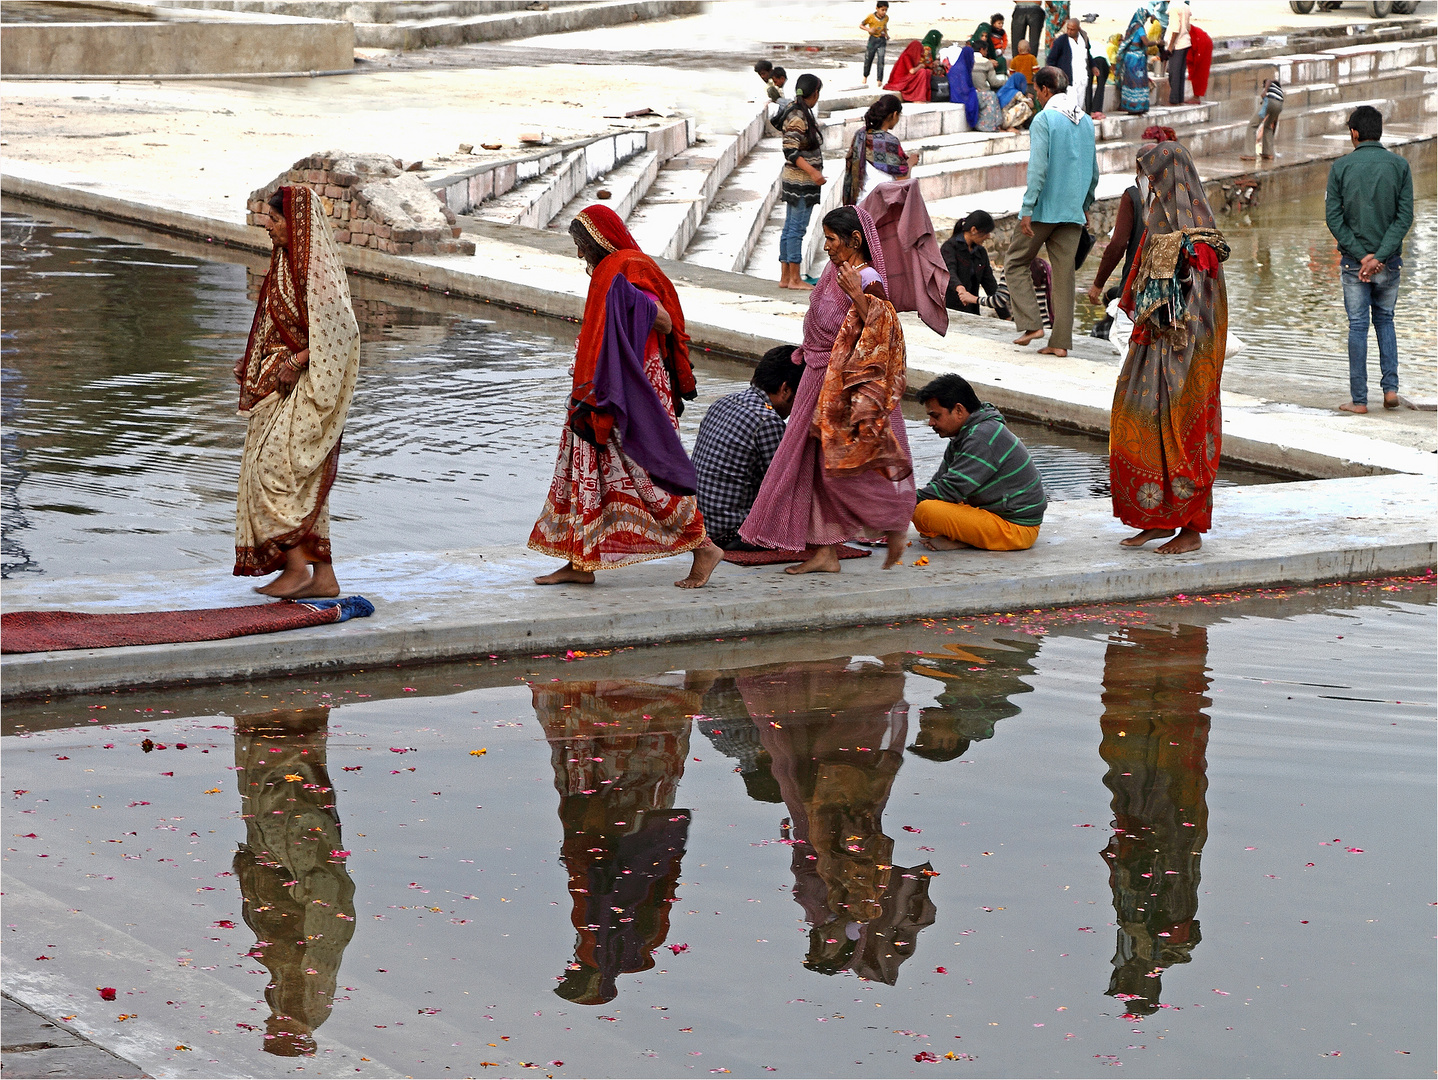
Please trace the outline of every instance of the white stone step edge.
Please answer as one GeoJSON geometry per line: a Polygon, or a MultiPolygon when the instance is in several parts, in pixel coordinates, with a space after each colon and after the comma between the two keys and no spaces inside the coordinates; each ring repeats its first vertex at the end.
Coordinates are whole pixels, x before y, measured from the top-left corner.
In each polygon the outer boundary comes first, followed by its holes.
{"type": "Polygon", "coordinates": [[[657,178],[660,163],[657,151],[646,151],[602,177],[586,185],[549,224],[560,230],[567,229],[574,217],[587,206],[597,202],[609,207],[623,220],[627,220],[635,208],[657,178]],[[599,199],[599,190],[609,190],[609,199],[599,199]]]}
{"type": "Polygon", "coordinates": [[[693,238],[683,258],[687,262],[735,273],[743,273],[779,198],[781,188],[782,154],[778,152],[781,140],[772,137],[761,141],[729,176],[720,188],[705,217],[706,223],[713,212],[714,204],[724,201],[726,190],[739,183],[762,188],[762,193],[759,199],[734,204],[733,222],[725,221],[727,227],[722,234],[729,241],[697,250],[693,238]],[[751,167],[761,168],[769,174],[750,177],[745,171],[751,167]],[[742,228],[742,235],[738,236],[738,246],[734,248],[735,232],[742,228]],[[765,152],[762,160],[755,161],[755,156],[762,148],[765,152]]]}

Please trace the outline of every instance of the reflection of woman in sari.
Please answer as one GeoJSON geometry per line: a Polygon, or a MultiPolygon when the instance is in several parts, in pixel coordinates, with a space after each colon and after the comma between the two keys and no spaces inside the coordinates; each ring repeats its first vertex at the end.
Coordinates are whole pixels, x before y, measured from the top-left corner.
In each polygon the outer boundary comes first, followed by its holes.
{"type": "Polygon", "coordinates": [[[847,155],[842,205],[853,205],[868,191],[880,184],[908,178],[911,166],[917,163],[918,155],[905,153],[899,141],[891,132],[902,114],[902,102],[894,94],[885,94],[866,110],[863,128],[856,133],[847,155]]]}
{"type": "Polygon", "coordinates": [[[1150,89],[1148,69],[1148,49],[1150,44],[1145,27],[1148,11],[1141,7],[1133,15],[1118,50],[1117,59],[1117,76],[1120,88],[1120,101],[1122,109],[1131,114],[1142,114],[1147,112],[1150,106],[1150,89]]]}
{"type": "Polygon", "coordinates": [[[315,1054],[314,1031],[328,1019],[333,1003],[341,957],[355,930],[354,884],[347,872],[341,830],[326,759],[328,708],[235,717],[235,756],[246,837],[235,854],[233,866],[242,894],[242,918],[259,939],[247,955],[260,960],[272,975],[264,994],[271,1010],[262,1049],[279,1057],[315,1054]]]}
{"type": "Polygon", "coordinates": [[[1207,632],[1203,627],[1178,626],[1173,629],[1145,628],[1125,630],[1124,640],[1108,644],[1105,658],[1101,755],[1109,768],[1103,781],[1112,793],[1114,835],[1101,854],[1108,864],[1118,932],[1109,994],[1126,1002],[1126,1019],[1152,1014],[1159,1008],[1161,970],[1188,961],[1201,936],[1197,915],[1201,852],[1207,838],[1206,747],[1211,719],[1202,711],[1208,705],[1207,632]]]}
{"type": "Polygon", "coordinates": [[[723,554],[707,537],[695,497],[695,472],[677,433],[683,399],[696,396],[682,311],[672,283],[652,259],[642,252],[618,216],[606,207],[592,205],[575,217],[569,231],[591,276],[573,370],[573,384],[555,472],[545,507],[531,534],[529,548],[568,560],[562,569],[535,579],[538,584],[593,584],[595,571],[694,551],[690,575],[674,584],[686,588],[703,587],[723,554]]]}
{"type": "Polygon", "coordinates": [[[665,942],[691,812],[672,808],[688,750],[691,716],[700,710],[700,695],[679,688],[628,681],[535,684],[532,688],[535,712],[549,739],[564,838],[560,856],[568,873],[576,940],[575,955],[555,993],[580,1005],[602,1004],[617,996],[617,976],[653,968],[652,952],[665,942]]]}
{"type": "Polygon", "coordinates": [[[940,31],[932,30],[920,41],[911,41],[896,60],[884,89],[898,93],[905,102],[927,102],[931,101],[933,73],[942,70],[941,62],[936,59],[942,36],[940,31]]]}
{"type": "Polygon", "coordinates": [[[889,547],[886,568],[899,562],[916,498],[911,459],[899,405],[905,385],[904,344],[894,307],[887,297],[883,253],[869,213],[856,207],[840,207],[824,217],[825,250],[831,259],[812,294],[804,325],[804,341],[793,359],[806,365],[784,436],[739,535],[747,542],[769,548],[797,552],[812,544],[820,549],[813,557],[786,573],[839,572],[837,545],[856,536],[885,536],[889,547]]]}
{"type": "Polygon", "coordinates": [[[1121,542],[1131,548],[1179,532],[1177,537],[1157,549],[1163,555],[1195,551],[1211,525],[1212,489],[1219,463],[1221,446],[1220,382],[1225,355],[1228,315],[1222,262],[1228,258],[1228,246],[1218,231],[1200,179],[1186,149],[1176,141],[1165,141],[1144,147],[1137,155],[1139,172],[1149,180],[1150,195],[1143,239],[1120,304],[1134,321],[1128,353],[1117,382],[1111,419],[1110,476],[1114,513],[1123,523],[1142,531],[1121,542]]]}
{"type": "Polygon", "coordinates": [[[883,832],[882,815],[902,759],[907,723],[903,669],[896,664],[850,670],[844,662],[829,660],[737,677],[736,682],[772,761],[772,770],[790,814],[795,897],[812,928],[805,966],[829,976],[847,969],[862,977],[895,984],[900,964],[914,952],[918,932],[934,922],[935,910],[928,898],[929,863],[910,868],[892,865],[893,840],[883,832]]]}
{"type": "Polygon", "coordinates": [[[337,471],[340,443],[358,372],[360,339],[344,271],[319,198],[306,187],[284,186],[270,198],[268,229],[274,245],[245,352],[233,371],[240,386],[239,414],[248,420],[237,494],[235,576],[262,576],[283,570],[277,578],[256,590],[267,595],[294,599],[338,596],[340,590],[331,563],[328,499],[337,471]]]}

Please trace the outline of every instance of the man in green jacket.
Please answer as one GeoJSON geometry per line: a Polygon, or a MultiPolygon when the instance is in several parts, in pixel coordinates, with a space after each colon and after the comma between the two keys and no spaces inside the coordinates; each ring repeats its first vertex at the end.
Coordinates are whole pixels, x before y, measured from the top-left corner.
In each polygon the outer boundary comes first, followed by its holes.
{"type": "Polygon", "coordinates": [[[940,465],[929,484],[919,490],[913,520],[926,547],[935,551],[969,547],[991,550],[1023,550],[1032,547],[1037,538],[1047,502],[1040,476],[1023,443],[1006,427],[1003,417],[992,405],[980,402],[970,384],[963,377],[951,373],[934,379],[917,394],[929,416],[929,428],[950,441],[940,465]]]}
{"type": "Polygon", "coordinates": [[[1367,343],[1370,318],[1377,337],[1385,409],[1398,408],[1397,340],[1393,320],[1402,267],[1402,243],[1413,222],[1412,172],[1406,159],[1381,147],[1382,113],[1370,106],[1359,106],[1349,116],[1350,135],[1355,149],[1334,163],[1328,176],[1325,219],[1341,254],[1341,280],[1349,326],[1348,345],[1351,399],[1337,408],[1357,414],[1367,414],[1367,343]]]}

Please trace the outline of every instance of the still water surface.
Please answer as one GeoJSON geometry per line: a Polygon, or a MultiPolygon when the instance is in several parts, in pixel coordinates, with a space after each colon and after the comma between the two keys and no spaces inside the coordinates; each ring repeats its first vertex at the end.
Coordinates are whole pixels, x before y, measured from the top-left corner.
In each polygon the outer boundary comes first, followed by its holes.
{"type": "MultiPolygon", "coordinates": [[[[245,424],[237,416],[232,366],[245,344],[264,261],[216,262],[214,249],[167,250],[9,214],[3,219],[4,410],[3,575],[28,571],[55,575],[229,565],[233,558],[233,507],[245,424]]],[[[489,547],[525,543],[551,480],[575,334],[567,324],[447,300],[445,312],[403,306],[417,299],[355,278],[351,283],[364,338],[361,371],[331,504],[337,557],[395,551],[489,547]]],[[[1106,442],[1016,422],[1054,498],[1107,496],[1106,442]]],[[[699,398],[682,417],[683,439],[691,447],[707,404],[747,383],[748,370],[737,364],[700,360],[699,398]]],[[[925,480],[939,463],[944,443],[922,426],[920,409],[908,403],[916,471],[925,480]]],[[[1220,484],[1274,482],[1271,476],[1227,467],[1220,484]]]]}
{"type": "Polygon", "coordinates": [[[958,1076],[1431,1076],[1434,1066],[1434,590],[1431,579],[994,617],[634,651],[577,659],[549,657],[187,691],[107,695],[6,709],[6,974],[106,1041],[124,1039],[151,1075],[958,1076]]]}

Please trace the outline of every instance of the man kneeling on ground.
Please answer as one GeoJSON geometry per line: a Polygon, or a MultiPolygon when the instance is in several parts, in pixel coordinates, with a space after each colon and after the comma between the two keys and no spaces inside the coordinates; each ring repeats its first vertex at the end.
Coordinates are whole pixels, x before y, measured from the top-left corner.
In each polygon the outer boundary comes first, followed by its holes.
{"type": "Polygon", "coordinates": [[[738,532],[752,507],[770,463],[780,443],[804,366],[792,362],[793,346],[780,346],[767,352],[758,365],[748,388],[721,398],[710,407],[700,425],[692,457],[697,476],[697,498],[708,534],[715,544],[726,550],[755,550],[739,538],[738,532]]]}
{"type": "Polygon", "coordinates": [[[1001,414],[991,405],[980,402],[969,382],[955,373],[937,377],[920,391],[918,397],[928,413],[928,426],[950,442],[931,482],[917,492],[918,503],[912,520],[923,537],[921,542],[931,550],[952,550],[963,546],[991,550],[1025,550],[1035,544],[1047,502],[1041,479],[1023,443],[1008,429],[1001,414]]]}

